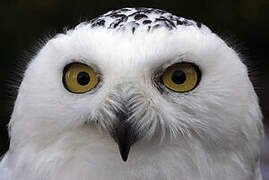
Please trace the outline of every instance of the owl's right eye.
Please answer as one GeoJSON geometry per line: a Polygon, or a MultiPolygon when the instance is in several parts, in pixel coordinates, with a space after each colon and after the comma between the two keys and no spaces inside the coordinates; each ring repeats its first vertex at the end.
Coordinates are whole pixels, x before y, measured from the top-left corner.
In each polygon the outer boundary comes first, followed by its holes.
{"type": "Polygon", "coordinates": [[[97,83],[98,85],[99,79],[96,73],[95,72],[92,68],[84,64],[78,63],[71,63],[64,68],[63,77],[63,83],[66,89],[71,92],[74,93],[84,93],[89,91],[96,87],[97,83]]]}

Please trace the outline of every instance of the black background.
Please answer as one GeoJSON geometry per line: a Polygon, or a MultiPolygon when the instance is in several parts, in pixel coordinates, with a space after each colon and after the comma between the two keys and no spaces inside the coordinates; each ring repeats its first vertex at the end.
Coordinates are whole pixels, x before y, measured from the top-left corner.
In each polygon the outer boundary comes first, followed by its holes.
{"type": "Polygon", "coordinates": [[[248,62],[250,74],[256,90],[259,96],[264,115],[264,122],[267,123],[269,116],[269,97],[268,93],[269,87],[269,63],[268,59],[269,55],[269,34],[269,0],[203,0],[168,0],[162,1],[158,0],[146,0],[142,1],[132,0],[112,0],[108,1],[102,0],[95,1],[79,0],[75,1],[57,0],[0,0],[0,41],[0,124],[0,155],[4,153],[8,148],[7,124],[9,121],[12,110],[12,100],[17,96],[9,87],[14,85],[14,79],[19,78],[16,72],[23,71],[23,67],[15,68],[33,55],[37,48],[38,43],[47,37],[63,31],[64,28],[71,28],[83,20],[88,20],[104,13],[110,10],[126,7],[150,7],[162,9],[183,17],[193,19],[209,26],[215,32],[236,48],[248,62]]]}

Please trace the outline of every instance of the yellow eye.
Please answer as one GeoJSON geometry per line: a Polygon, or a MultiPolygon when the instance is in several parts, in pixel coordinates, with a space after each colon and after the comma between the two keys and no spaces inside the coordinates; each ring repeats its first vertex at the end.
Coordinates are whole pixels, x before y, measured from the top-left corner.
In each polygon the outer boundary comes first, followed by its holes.
{"type": "Polygon", "coordinates": [[[74,63],[67,65],[64,69],[63,79],[63,83],[66,89],[71,92],[76,93],[84,93],[91,90],[91,89],[95,88],[99,81],[99,80],[96,74],[92,68],[86,65],[79,63],[74,63]]]}
{"type": "Polygon", "coordinates": [[[195,88],[198,84],[199,83],[201,74],[197,66],[194,65],[189,63],[179,63],[171,66],[166,69],[162,77],[162,81],[165,86],[170,89],[176,92],[186,92],[191,90],[195,88]]]}

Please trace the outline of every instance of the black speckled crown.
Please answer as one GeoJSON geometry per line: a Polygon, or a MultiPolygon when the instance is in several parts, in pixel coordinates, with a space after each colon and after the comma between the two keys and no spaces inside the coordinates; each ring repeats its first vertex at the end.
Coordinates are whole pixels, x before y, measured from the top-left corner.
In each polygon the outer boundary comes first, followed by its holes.
{"type": "Polygon", "coordinates": [[[107,29],[111,29],[123,31],[130,30],[133,34],[138,28],[142,28],[149,32],[153,31],[159,28],[165,28],[169,30],[177,29],[178,27],[187,26],[196,26],[197,28],[201,28],[202,24],[194,21],[186,19],[182,17],[178,17],[168,12],[162,10],[150,8],[122,8],[124,9],[114,10],[109,12],[94,19],[90,21],[91,28],[102,27],[107,29]]]}

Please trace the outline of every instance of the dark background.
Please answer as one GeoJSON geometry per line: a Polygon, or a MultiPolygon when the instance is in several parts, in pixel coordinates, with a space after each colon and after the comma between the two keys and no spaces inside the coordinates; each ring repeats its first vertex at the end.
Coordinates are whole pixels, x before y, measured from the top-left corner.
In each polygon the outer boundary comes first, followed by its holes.
{"type": "Polygon", "coordinates": [[[20,70],[13,68],[25,60],[29,59],[31,54],[34,54],[38,42],[47,37],[63,31],[64,28],[71,28],[82,21],[91,19],[110,10],[125,7],[152,7],[162,9],[170,12],[176,15],[181,16],[199,21],[207,25],[215,32],[236,48],[247,61],[252,81],[260,98],[260,102],[264,115],[264,123],[269,125],[269,96],[267,92],[269,91],[269,45],[269,0],[169,0],[146,0],[142,1],[134,0],[112,0],[108,1],[104,0],[93,1],[87,0],[73,0],[75,1],[59,0],[0,0],[0,102],[0,157],[8,148],[8,138],[6,126],[10,118],[12,110],[12,101],[16,96],[7,84],[14,86],[14,77],[20,78],[14,72],[24,70],[20,70]]]}

